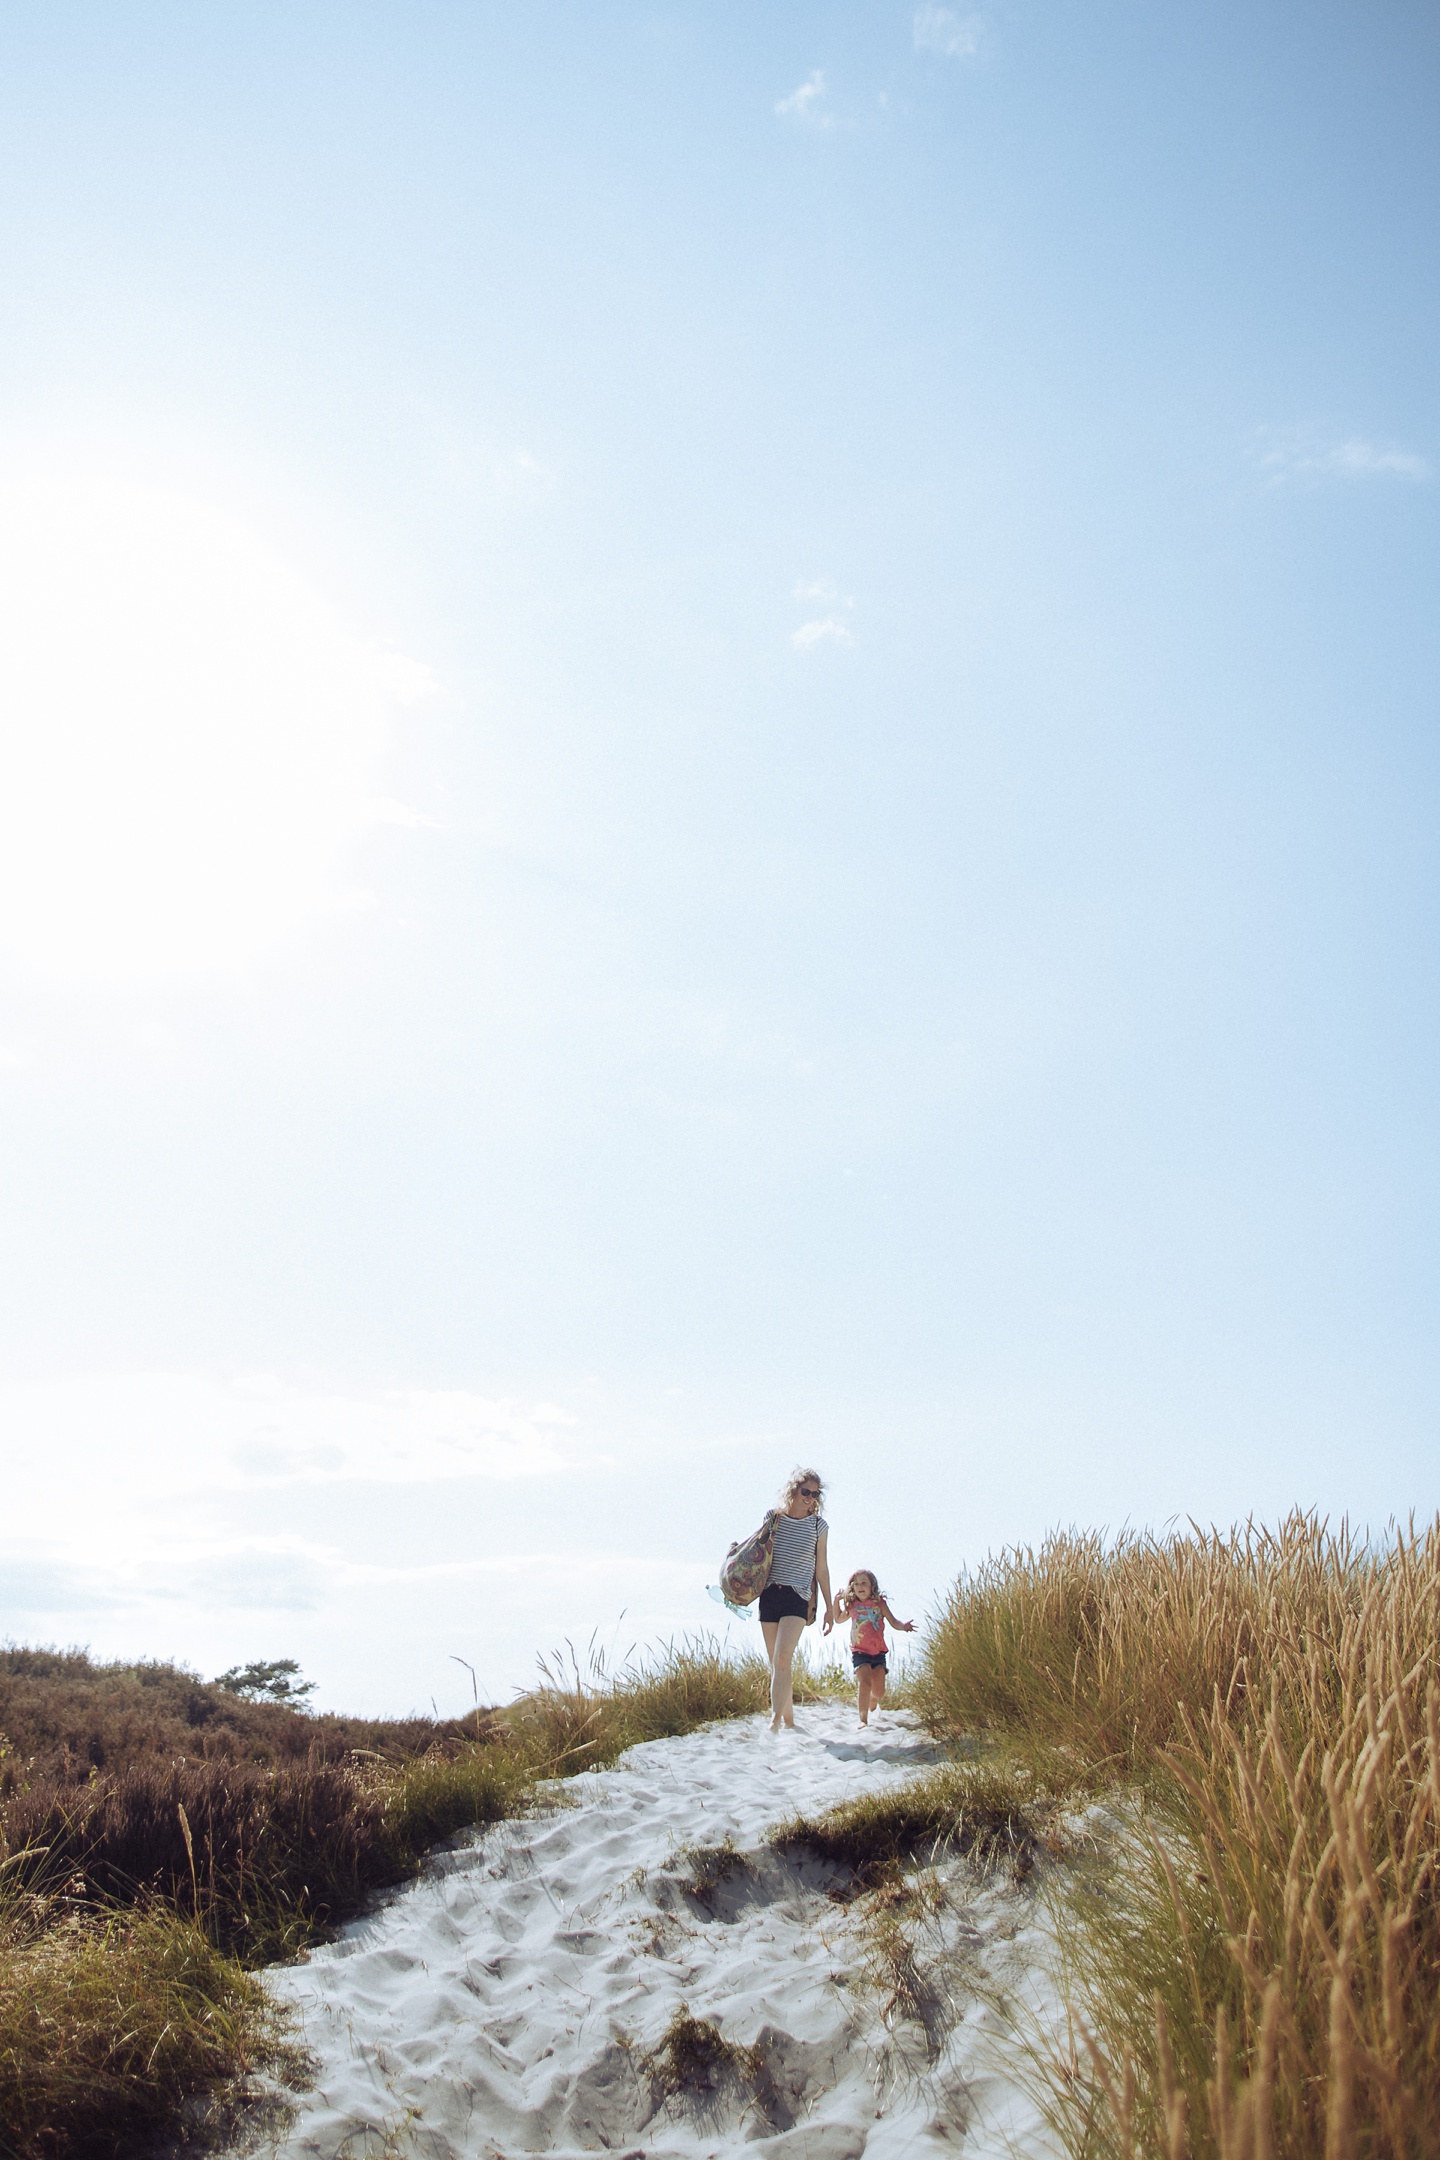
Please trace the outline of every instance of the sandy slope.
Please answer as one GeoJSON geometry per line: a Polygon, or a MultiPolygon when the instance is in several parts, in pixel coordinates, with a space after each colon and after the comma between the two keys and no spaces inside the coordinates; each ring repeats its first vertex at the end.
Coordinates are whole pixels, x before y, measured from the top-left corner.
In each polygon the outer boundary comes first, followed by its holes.
{"type": "Polygon", "coordinates": [[[1048,2155],[1053,2149],[1013,2076],[1016,2046],[993,1994],[1043,2000],[1046,1935],[1026,1894],[977,1878],[962,1862],[944,1866],[945,1904],[915,1935],[920,2015],[895,2014],[867,1967],[864,1905],[839,1906],[824,1893],[833,1871],[768,1849],[764,1833],[783,1817],[903,1778],[933,1759],[933,1749],[902,1712],[860,1731],[851,1710],[832,1704],[798,1712],[803,1731],[772,1738],[757,1717],[634,1748],[615,1768],[564,1788],[574,1806],[482,1833],[301,1966],[272,1970],[268,1984],[296,2010],[319,2069],[272,2151],[290,2156],[511,2156],[609,2150],[700,2159],[754,2145],[758,2160],[895,2160],[907,2154],[1048,2155]],[[755,2053],[744,2070],[722,2071],[711,2088],[664,2096],[649,2060],[680,2005],[755,2053]],[[700,1897],[687,1851],[729,1840],[745,1859],[700,1897]]]}

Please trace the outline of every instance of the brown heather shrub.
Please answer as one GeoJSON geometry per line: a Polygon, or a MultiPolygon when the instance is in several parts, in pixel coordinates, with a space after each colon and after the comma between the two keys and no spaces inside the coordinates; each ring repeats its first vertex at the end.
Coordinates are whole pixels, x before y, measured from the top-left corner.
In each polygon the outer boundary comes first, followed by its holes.
{"type": "Polygon", "coordinates": [[[0,1651],[0,1860],[29,1851],[30,1858],[11,1861],[10,1882],[64,1887],[71,1902],[106,1908],[159,1902],[202,1922],[216,1944],[253,1964],[289,1955],[358,1910],[378,1890],[415,1872],[428,1845],[511,1810],[524,1773],[498,1741],[502,1731],[494,1712],[480,1711],[462,1721],[348,1719],[305,1715],[281,1704],[241,1700],[179,1668],[158,1663],[97,1664],[82,1653],[10,1647],[0,1651]]]}
{"type": "Polygon", "coordinates": [[[292,1765],[276,1768],[231,1762],[160,1765],[144,1760],[118,1775],[77,1787],[47,1780],[11,1798],[3,1815],[17,1885],[32,1877],[50,1887],[63,1882],[69,1898],[104,1907],[159,1902],[202,1922],[216,1943],[255,1964],[287,1956],[357,1911],[376,1891],[416,1872],[426,1849],[458,1831],[510,1813],[526,1780],[523,1768],[503,1749],[471,1749],[465,1756],[426,1756],[403,1766],[292,1765]]]}
{"type": "Polygon", "coordinates": [[[984,1727],[1085,1787],[1119,1781],[1144,1794],[1135,1828],[1060,1915],[1084,2044],[1054,2075],[1054,2117],[1077,2154],[1192,2160],[1415,2160],[1440,2151],[1440,1523],[1394,1535],[1379,1548],[1300,1514],[1278,1529],[1126,1538],[1108,1550],[1096,1536],[1055,1536],[1038,1552],[1007,1553],[957,1584],[928,1645],[918,1687],[927,1714],[941,1730],[984,1727]]]}
{"type": "Polygon", "coordinates": [[[355,1749],[405,1758],[440,1748],[458,1750],[493,1731],[494,1714],[485,1710],[460,1720],[372,1720],[305,1714],[278,1703],[243,1700],[183,1669],[159,1662],[97,1663],[81,1651],[0,1646],[0,1800],[30,1779],[80,1783],[94,1771],[119,1773],[144,1760],[167,1764],[179,1759],[273,1764],[344,1761],[355,1749]]]}

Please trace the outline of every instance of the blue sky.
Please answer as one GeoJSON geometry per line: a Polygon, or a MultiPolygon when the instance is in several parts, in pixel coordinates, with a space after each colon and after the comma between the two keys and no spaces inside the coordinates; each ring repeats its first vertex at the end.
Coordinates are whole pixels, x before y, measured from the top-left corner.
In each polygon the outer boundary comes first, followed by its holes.
{"type": "Polygon", "coordinates": [[[828,1475],[836,1563],[877,1566],[900,1609],[924,1610],[963,1564],[1057,1524],[1272,1518],[1298,1504],[1372,1523],[1438,1506],[1436,938],[1436,17],[1420,6],[281,6],[47,5],[0,23],[0,1403],[13,1482],[0,1542],[0,1631],[194,1663],[297,1654],[333,1706],[458,1705],[467,1657],[502,1695],[562,1636],[641,1642],[708,1623],[703,1584],[797,1456],[828,1475]]]}

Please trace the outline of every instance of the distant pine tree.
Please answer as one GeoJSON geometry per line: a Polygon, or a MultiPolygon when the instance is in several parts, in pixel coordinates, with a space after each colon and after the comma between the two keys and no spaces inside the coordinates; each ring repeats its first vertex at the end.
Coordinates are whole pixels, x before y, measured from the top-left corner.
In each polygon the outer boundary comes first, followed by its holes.
{"type": "Polygon", "coordinates": [[[298,1662],[289,1658],[272,1661],[254,1661],[242,1667],[235,1667],[218,1676],[212,1684],[229,1693],[246,1700],[271,1700],[296,1709],[315,1691],[315,1683],[300,1681],[298,1662]]]}

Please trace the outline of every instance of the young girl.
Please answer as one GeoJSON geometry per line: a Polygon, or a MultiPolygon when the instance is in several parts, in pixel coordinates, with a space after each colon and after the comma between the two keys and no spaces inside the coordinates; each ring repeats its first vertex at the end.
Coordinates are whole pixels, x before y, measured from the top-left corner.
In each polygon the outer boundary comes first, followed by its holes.
{"type": "Polygon", "coordinates": [[[887,1647],[884,1632],[886,1619],[900,1632],[914,1632],[914,1623],[898,1620],[887,1604],[873,1572],[861,1569],[854,1572],[836,1602],[837,1615],[850,1621],[852,1664],[857,1676],[857,1703],[860,1725],[868,1725],[870,1710],[878,1705],[884,1694],[887,1662],[887,1647]]]}

